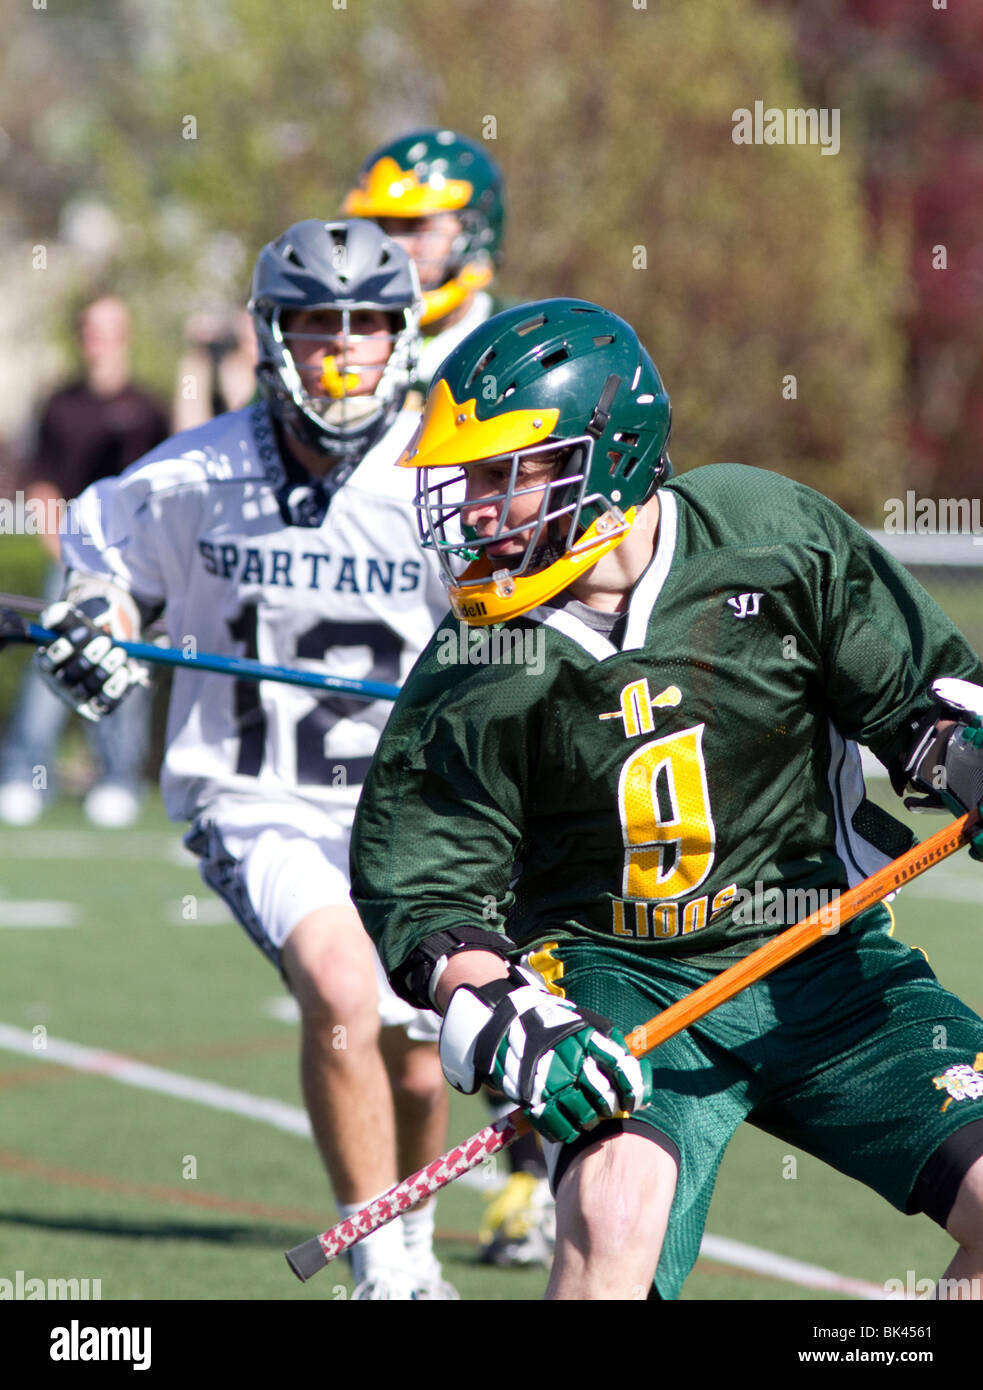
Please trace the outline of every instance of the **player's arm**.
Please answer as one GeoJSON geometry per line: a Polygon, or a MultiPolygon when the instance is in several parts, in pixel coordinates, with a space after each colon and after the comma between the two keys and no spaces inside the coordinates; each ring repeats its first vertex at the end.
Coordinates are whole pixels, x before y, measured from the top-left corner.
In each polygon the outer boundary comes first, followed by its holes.
{"type": "Polygon", "coordinates": [[[455,990],[463,984],[479,987],[508,976],[508,964],[503,956],[475,947],[469,950],[461,951],[451,957],[433,992],[433,1000],[437,1011],[443,1014],[455,990]]]}
{"type": "Polygon", "coordinates": [[[636,1060],[608,1022],[549,992],[537,972],[512,964],[515,948],[498,924],[507,910],[508,882],[521,831],[527,779],[534,760],[527,722],[508,710],[498,716],[488,696],[468,713],[433,712],[435,688],[422,680],[416,668],[380,744],[361,799],[353,837],[353,898],[388,967],[394,988],[412,1003],[444,1012],[439,1051],[446,1078],[458,1090],[471,1094],[484,1082],[526,1108],[535,1126],[548,1138],[565,1142],[601,1120],[645,1103],[651,1094],[649,1066],[636,1060]]]}
{"type": "Polygon", "coordinates": [[[845,735],[871,747],[888,769],[895,789],[901,795],[910,783],[940,808],[947,807],[959,814],[979,807],[983,792],[983,666],[960,633],[919,583],[849,518],[827,503],[825,518],[832,544],[829,581],[820,586],[824,641],[834,721],[845,735]]]}

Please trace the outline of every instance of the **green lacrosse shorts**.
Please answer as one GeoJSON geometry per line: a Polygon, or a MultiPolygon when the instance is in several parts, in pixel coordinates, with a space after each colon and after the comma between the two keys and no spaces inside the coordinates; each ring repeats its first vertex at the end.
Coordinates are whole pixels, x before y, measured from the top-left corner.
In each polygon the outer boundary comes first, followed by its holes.
{"type": "MultiPolygon", "coordinates": [[[[922,952],[892,938],[890,913],[880,904],[652,1051],[656,1090],[651,1104],[633,1116],[668,1137],[679,1151],[679,1172],[668,1232],[654,1283],[660,1298],[674,1299],[696,1260],[719,1165],[730,1138],[743,1119],[866,1184],[903,1212],[923,1167],[945,1138],[969,1122],[983,1117],[983,1021],[938,982],[922,952]]],[[[647,956],[618,944],[567,938],[548,951],[549,975],[568,998],[609,1018],[626,1034],[719,973],[701,966],[698,957],[647,956]]]]}

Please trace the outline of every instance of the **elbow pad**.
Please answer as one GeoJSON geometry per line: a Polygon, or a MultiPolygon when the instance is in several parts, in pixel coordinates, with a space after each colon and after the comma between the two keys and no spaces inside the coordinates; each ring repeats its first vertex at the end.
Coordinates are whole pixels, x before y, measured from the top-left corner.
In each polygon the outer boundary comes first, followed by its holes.
{"type": "Polygon", "coordinates": [[[435,1009],[434,992],[451,956],[463,950],[478,949],[494,953],[507,961],[509,952],[515,944],[501,933],[475,928],[461,928],[433,933],[419,942],[406,958],[390,975],[392,986],[399,995],[418,1008],[435,1009]]]}

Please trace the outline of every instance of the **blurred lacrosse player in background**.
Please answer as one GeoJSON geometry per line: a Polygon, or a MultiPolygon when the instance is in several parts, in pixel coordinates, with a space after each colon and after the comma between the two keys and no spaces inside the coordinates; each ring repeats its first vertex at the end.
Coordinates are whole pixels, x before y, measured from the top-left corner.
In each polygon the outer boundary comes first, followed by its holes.
{"type": "Polygon", "coordinates": [[[421,325],[425,336],[413,386],[425,388],[448,353],[498,308],[488,290],[501,260],[505,218],[504,186],[500,170],[477,142],[447,129],[424,129],[401,136],[373,152],[362,164],[357,184],[343,201],[344,213],[373,219],[407,252],[417,267],[424,298],[421,325]]]}

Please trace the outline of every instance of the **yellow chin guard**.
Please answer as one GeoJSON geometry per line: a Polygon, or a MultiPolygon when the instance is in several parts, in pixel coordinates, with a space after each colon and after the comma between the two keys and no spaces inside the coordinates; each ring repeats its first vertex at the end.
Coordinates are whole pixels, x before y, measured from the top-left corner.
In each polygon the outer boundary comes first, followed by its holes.
{"type": "Polygon", "coordinates": [[[606,512],[590,524],[575,548],[541,571],[527,575],[512,575],[506,568],[493,572],[491,558],[486,553],[474,561],[461,576],[459,583],[450,587],[449,594],[451,608],[456,617],[471,626],[482,627],[509,620],[531,610],[558,594],[598,561],[617,547],[630,531],[637,514],[637,508],[633,507],[623,516],[616,511],[606,512]]]}
{"type": "Polygon", "coordinates": [[[322,387],[333,399],[341,399],[358,387],[359,381],[359,374],[350,372],[340,373],[337,368],[335,357],[329,355],[324,358],[320,383],[322,387]]]}
{"type": "Polygon", "coordinates": [[[443,319],[461,305],[471,295],[487,286],[494,278],[494,268],[490,261],[475,261],[464,266],[454,278],[437,288],[423,292],[423,309],[420,321],[422,327],[443,319]]]}

